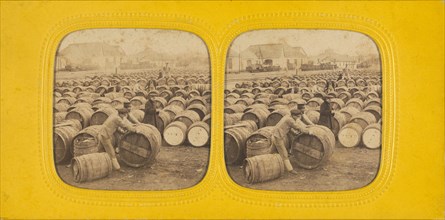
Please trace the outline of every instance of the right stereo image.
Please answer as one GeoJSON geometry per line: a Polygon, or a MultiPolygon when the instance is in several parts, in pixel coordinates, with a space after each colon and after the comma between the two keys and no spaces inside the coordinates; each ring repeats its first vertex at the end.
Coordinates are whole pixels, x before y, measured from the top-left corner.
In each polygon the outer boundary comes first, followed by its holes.
{"type": "Polygon", "coordinates": [[[257,30],[240,34],[232,43],[227,54],[225,74],[226,74],[224,106],[224,151],[227,170],[233,181],[244,187],[260,190],[291,191],[339,191],[359,189],[371,183],[378,174],[381,155],[382,131],[382,71],[379,50],[373,40],[367,36],[357,32],[338,30],[278,29],[274,30],[257,30]]]}

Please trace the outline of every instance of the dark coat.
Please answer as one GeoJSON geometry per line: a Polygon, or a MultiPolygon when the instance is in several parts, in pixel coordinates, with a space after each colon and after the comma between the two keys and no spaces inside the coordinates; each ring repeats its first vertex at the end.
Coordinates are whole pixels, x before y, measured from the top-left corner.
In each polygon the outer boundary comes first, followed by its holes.
{"type": "Polygon", "coordinates": [[[331,107],[329,102],[325,100],[321,105],[320,108],[320,117],[318,123],[320,125],[327,127],[332,130],[332,117],[333,115],[331,111],[331,107]]]}
{"type": "Polygon", "coordinates": [[[144,117],[142,121],[142,123],[146,124],[150,124],[151,125],[156,126],[156,107],[154,102],[152,99],[148,99],[145,105],[144,113],[144,117]]]}

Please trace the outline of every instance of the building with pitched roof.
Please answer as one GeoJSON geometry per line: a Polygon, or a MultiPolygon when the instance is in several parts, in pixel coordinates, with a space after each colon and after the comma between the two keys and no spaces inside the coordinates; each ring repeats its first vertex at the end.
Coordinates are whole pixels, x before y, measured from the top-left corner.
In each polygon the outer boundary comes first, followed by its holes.
{"type": "Polygon", "coordinates": [[[300,67],[302,63],[307,63],[307,55],[303,48],[299,47],[292,47],[286,44],[281,43],[279,44],[265,44],[251,45],[246,49],[239,53],[230,48],[227,58],[226,69],[227,72],[233,72],[246,71],[247,68],[257,65],[269,65],[273,66],[278,67],[283,70],[293,70],[300,67]]]}

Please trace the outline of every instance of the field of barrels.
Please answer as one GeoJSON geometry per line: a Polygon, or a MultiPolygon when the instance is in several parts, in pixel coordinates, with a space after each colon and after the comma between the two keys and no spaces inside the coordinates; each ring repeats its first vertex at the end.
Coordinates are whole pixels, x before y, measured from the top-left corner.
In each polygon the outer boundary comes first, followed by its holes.
{"type": "Polygon", "coordinates": [[[93,72],[75,73],[56,73],[54,96],[54,158],[58,174],[65,183],[83,188],[96,189],[143,190],[164,190],[188,188],[198,183],[206,173],[209,155],[211,98],[210,85],[210,75],[208,71],[192,70],[172,70],[169,78],[158,78],[158,70],[141,70],[116,74],[109,74],[93,72]],[[156,124],[140,124],[136,126],[137,132],[131,132],[119,129],[115,133],[112,141],[113,147],[118,147],[117,156],[123,172],[113,172],[110,158],[99,141],[98,136],[104,122],[110,115],[117,114],[117,109],[122,108],[129,103],[131,115],[141,122],[144,116],[145,103],[151,95],[157,109],[156,124]]]}
{"type": "Polygon", "coordinates": [[[252,77],[251,73],[233,74],[226,75],[227,79],[224,104],[224,117],[225,127],[224,131],[225,157],[228,171],[233,180],[239,184],[248,188],[272,190],[307,191],[347,190],[361,188],[370,183],[377,175],[380,159],[381,137],[381,73],[373,70],[354,70],[348,74],[348,78],[338,79],[341,72],[329,71],[306,72],[297,76],[289,74],[284,74],[280,77],[275,74],[259,74],[252,77]],[[298,134],[290,133],[284,141],[288,149],[291,162],[298,174],[294,175],[285,172],[283,162],[272,143],[272,135],[276,125],[284,115],[290,115],[290,109],[299,106],[305,106],[305,114],[315,125],[307,126],[312,134],[298,134]],[[320,116],[320,106],[323,102],[323,96],[331,96],[330,103],[333,114],[332,119],[332,129],[317,124],[320,116]],[[326,85],[333,82],[334,86],[328,89],[326,85]]]}

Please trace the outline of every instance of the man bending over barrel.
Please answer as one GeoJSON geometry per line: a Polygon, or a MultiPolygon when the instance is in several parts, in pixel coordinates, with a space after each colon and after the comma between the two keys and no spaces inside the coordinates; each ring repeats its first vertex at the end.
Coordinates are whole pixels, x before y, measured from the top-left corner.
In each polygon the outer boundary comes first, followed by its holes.
{"type": "Polygon", "coordinates": [[[302,113],[299,109],[291,109],[291,116],[287,115],[282,118],[277,124],[273,136],[273,142],[277,150],[284,162],[285,167],[287,171],[293,174],[296,174],[296,172],[293,168],[290,162],[288,155],[287,149],[285,145],[284,140],[288,134],[291,130],[291,128],[302,132],[311,135],[313,134],[307,129],[305,124],[301,121],[301,117],[302,113]]]}
{"type": "Polygon", "coordinates": [[[111,142],[111,138],[119,127],[123,127],[132,132],[137,132],[135,127],[126,119],[128,115],[128,110],[124,108],[118,110],[118,114],[111,114],[103,124],[102,128],[99,133],[99,138],[100,142],[110,157],[112,161],[113,168],[116,170],[120,170],[120,166],[116,158],[115,152],[113,146],[111,142]]]}

